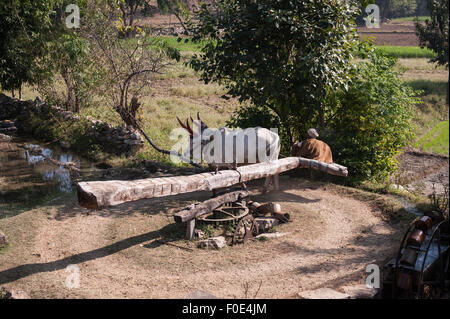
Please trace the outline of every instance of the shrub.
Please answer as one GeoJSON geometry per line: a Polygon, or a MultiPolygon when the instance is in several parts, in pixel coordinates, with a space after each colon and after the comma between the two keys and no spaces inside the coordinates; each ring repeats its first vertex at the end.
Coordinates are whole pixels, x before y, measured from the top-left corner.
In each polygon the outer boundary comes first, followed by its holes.
{"type": "Polygon", "coordinates": [[[400,79],[394,67],[397,60],[378,53],[370,53],[368,61],[360,62],[353,72],[351,84],[347,91],[342,90],[329,95],[329,104],[336,104],[327,124],[328,128],[324,137],[332,148],[335,161],[349,168],[349,174],[353,180],[370,179],[382,179],[387,177],[398,167],[395,157],[402,148],[409,144],[413,137],[411,121],[413,114],[413,105],[420,102],[416,97],[417,93],[400,79]]]}

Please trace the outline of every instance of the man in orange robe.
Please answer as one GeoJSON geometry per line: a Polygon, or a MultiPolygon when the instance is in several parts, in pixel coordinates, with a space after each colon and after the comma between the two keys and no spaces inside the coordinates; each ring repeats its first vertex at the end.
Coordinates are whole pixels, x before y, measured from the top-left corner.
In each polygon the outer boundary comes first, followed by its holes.
{"type": "Polygon", "coordinates": [[[332,153],[330,148],[327,144],[322,141],[318,140],[319,135],[315,129],[312,128],[307,131],[308,139],[298,143],[295,143],[292,148],[293,150],[293,156],[298,156],[306,158],[315,160],[326,163],[333,163],[332,153]]]}

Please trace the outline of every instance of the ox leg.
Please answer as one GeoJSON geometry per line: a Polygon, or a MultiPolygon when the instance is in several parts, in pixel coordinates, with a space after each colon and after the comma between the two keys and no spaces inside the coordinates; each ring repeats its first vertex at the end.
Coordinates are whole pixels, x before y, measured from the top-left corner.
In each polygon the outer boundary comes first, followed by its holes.
{"type": "Polygon", "coordinates": [[[274,184],[274,188],[275,190],[279,190],[279,174],[275,174],[274,176],[273,174],[274,184]]]}
{"type": "Polygon", "coordinates": [[[264,193],[266,193],[269,189],[271,176],[267,176],[265,180],[265,181],[262,191],[264,193]]]}

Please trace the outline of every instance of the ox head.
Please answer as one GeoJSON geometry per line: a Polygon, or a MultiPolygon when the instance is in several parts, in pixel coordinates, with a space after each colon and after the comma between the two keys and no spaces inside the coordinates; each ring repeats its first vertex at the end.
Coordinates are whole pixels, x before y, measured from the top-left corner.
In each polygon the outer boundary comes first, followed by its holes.
{"type": "MultiPolygon", "coordinates": [[[[177,119],[181,127],[186,130],[189,134],[190,141],[189,148],[186,152],[186,156],[191,157],[197,147],[203,148],[203,146],[210,142],[210,139],[204,139],[204,132],[209,128],[201,119],[198,111],[197,116],[197,120],[194,120],[191,115],[184,123],[177,117],[177,119]],[[194,143],[194,138],[201,143],[194,143]],[[192,127],[190,124],[191,121],[192,127]]],[[[201,155],[201,148],[199,153],[201,155]]]]}

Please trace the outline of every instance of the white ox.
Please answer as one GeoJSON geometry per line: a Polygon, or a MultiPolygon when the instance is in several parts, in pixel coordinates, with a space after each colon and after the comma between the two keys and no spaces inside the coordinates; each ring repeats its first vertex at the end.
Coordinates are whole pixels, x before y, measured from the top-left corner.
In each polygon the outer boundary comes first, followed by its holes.
{"type": "MultiPolygon", "coordinates": [[[[186,152],[186,156],[191,157],[196,161],[204,161],[218,172],[219,168],[234,169],[238,166],[266,162],[276,161],[279,155],[281,146],[278,134],[265,128],[258,127],[234,130],[224,127],[215,130],[209,129],[207,125],[203,122],[197,113],[198,120],[195,121],[191,118],[193,125],[193,130],[189,124],[189,120],[184,124],[177,118],[181,126],[189,132],[190,136],[190,145],[186,152]]],[[[278,176],[275,174],[275,188],[278,189],[278,176]]],[[[266,180],[265,187],[269,185],[270,175],[266,180]]]]}

